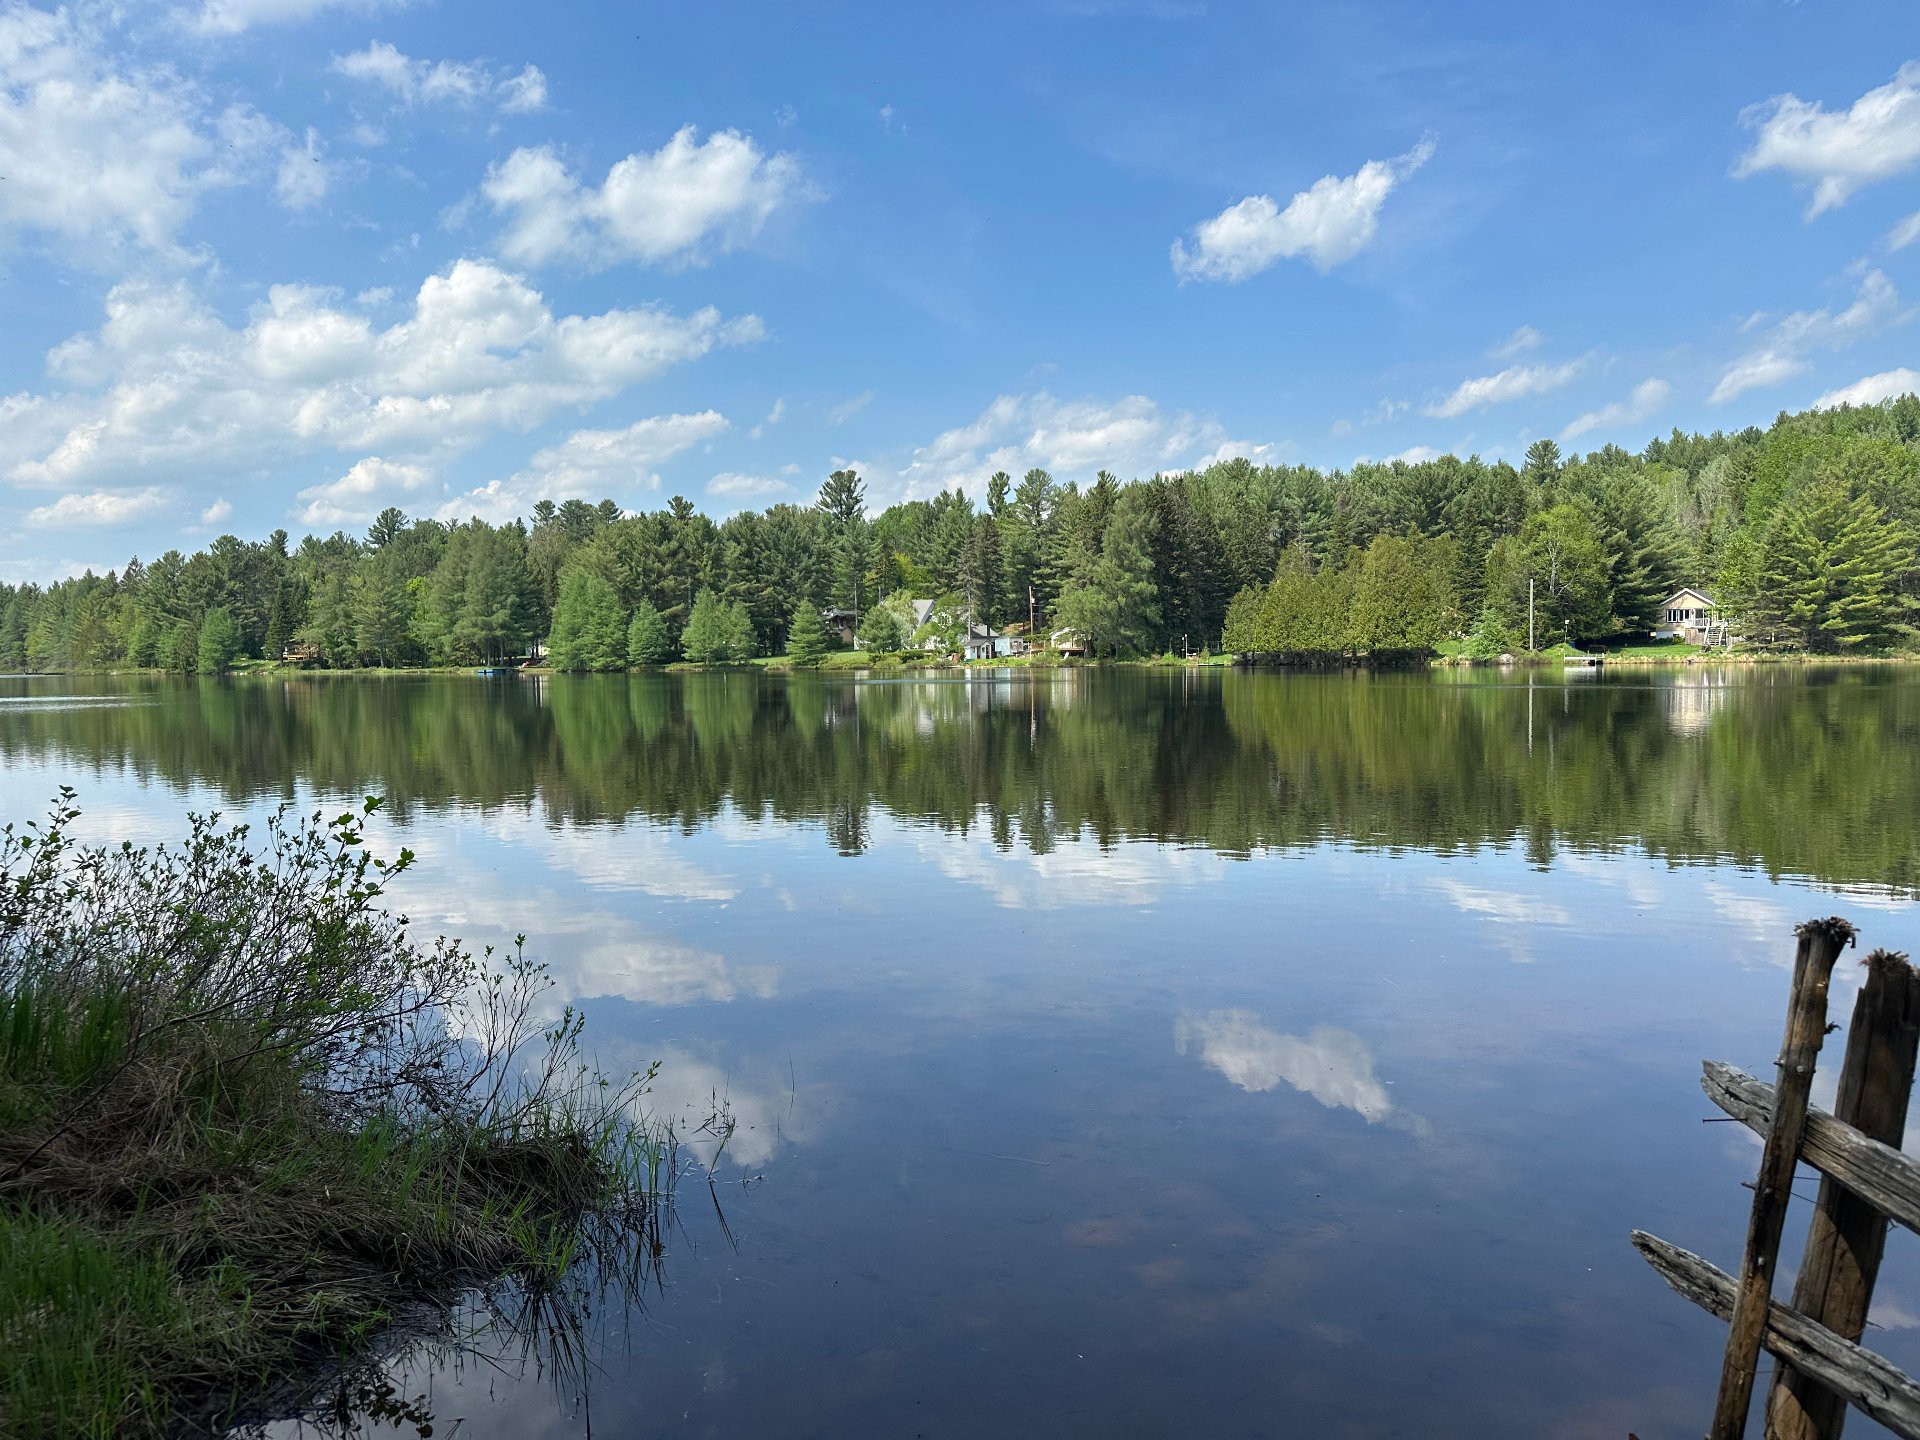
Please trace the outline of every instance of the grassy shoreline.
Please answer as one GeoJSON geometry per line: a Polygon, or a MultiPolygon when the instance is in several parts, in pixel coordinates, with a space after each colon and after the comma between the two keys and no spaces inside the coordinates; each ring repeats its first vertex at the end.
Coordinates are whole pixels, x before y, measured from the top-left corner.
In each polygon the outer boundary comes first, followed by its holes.
{"type": "Polygon", "coordinates": [[[90,849],[73,841],[71,793],[66,791],[44,823],[0,831],[0,1434],[94,1437],[203,1433],[299,1397],[300,1377],[354,1362],[405,1309],[451,1305],[463,1289],[505,1276],[527,1291],[550,1289],[585,1255],[647,1234],[672,1169],[665,1142],[628,1118],[643,1081],[607,1086],[576,1058],[577,1018],[537,1019],[542,973],[518,956],[477,959],[447,941],[420,947],[377,899],[409,857],[385,865],[369,857],[361,837],[375,802],[328,822],[274,823],[264,851],[251,848],[245,830],[198,819],[179,850],[90,849]]]}
{"type": "MultiPolygon", "coordinates": [[[[1043,654],[965,661],[922,659],[912,654],[875,656],[859,651],[834,651],[816,667],[795,667],[786,656],[755,657],[738,663],[704,664],[684,661],[608,672],[613,674],[749,672],[843,674],[862,671],[913,674],[1005,669],[1188,669],[1234,667],[1260,669],[1367,669],[1366,659],[1310,660],[1245,660],[1223,652],[1191,657],[1171,655],[1089,658],[1043,654]]],[[[1793,667],[1920,665],[1920,654],[1833,654],[1798,651],[1728,651],[1678,644],[1583,650],[1562,644],[1540,652],[1516,652],[1506,660],[1467,657],[1454,641],[1430,656],[1393,659],[1392,668],[1448,668],[1556,667],[1573,660],[1598,658],[1604,667],[1666,668],[1789,666],[1793,667]]],[[[282,662],[248,661],[231,671],[224,679],[451,677],[474,675],[474,666],[365,667],[337,668],[292,665],[282,662]]],[[[117,668],[23,673],[22,678],[65,676],[165,676],[177,673],[162,668],[117,668]]],[[[520,674],[548,676],[567,673],[543,665],[519,669],[520,674]]]]}

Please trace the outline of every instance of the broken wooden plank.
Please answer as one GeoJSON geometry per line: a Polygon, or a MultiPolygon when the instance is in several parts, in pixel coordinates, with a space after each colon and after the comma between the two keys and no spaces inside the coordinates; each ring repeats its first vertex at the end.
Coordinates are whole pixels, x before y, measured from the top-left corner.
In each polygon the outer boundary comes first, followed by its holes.
{"type": "Polygon", "coordinates": [[[1729,1334],[1709,1440],[1743,1440],[1758,1360],[1766,1324],[1781,1235],[1803,1137],[1814,1068],[1826,1032],[1827,1000],[1833,966],[1856,932],[1843,918],[1804,921],[1796,930],[1798,940],[1787,1022],[1778,1061],[1772,1122],[1767,1131],[1729,1323],[1729,1334]]]}
{"type": "MultiPolygon", "coordinates": [[[[1896,1148],[1902,1140],[1920,1045],[1920,973],[1901,955],[1878,949],[1866,958],[1868,977],[1857,998],[1836,1097],[1835,1119],[1872,1139],[1896,1148]]],[[[1790,1307],[1843,1339],[1858,1342],[1864,1332],[1889,1226],[1885,1214],[1831,1177],[1823,1179],[1790,1307]]],[[[1786,1364],[1777,1373],[1767,1404],[1766,1440],[1840,1440],[1848,1410],[1842,1398],[1812,1377],[1786,1364]]]]}
{"type": "MultiPolygon", "coordinates": [[[[1920,1163],[1895,1148],[1871,1139],[1823,1111],[1810,1108],[1800,1158],[1848,1188],[1896,1222],[1920,1234],[1920,1163]]],[[[1711,1101],[1727,1114],[1764,1135],[1771,1119],[1775,1087],[1722,1062],[1705,1063],[1701,1086],[1711,1101]]]]}
{"type": "MultiPolygon", "coordinates": [[[[1880,1356],[1838,1336],[1776,1300],[1766,1310],[1763,1340],[1765,1350],[1828,1386],[1864,1414],[1907,1440],[1920,1440],[1920,1385],[1880,1356]]],[[[1735,1281],[1703,1258],[1644,1232],[1632,1232],[1634,1247],[1677,1293],[1726,1321],[1734,1313],[1735,1281]]]]}

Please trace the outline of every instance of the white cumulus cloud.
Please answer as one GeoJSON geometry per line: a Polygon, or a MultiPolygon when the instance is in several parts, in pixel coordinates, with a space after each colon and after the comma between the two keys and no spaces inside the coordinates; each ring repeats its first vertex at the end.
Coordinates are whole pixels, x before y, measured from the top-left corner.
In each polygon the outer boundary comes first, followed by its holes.
{"type": "Polygon", "coordinates": [[[204,0],[192,18],[193,27],[210,34],[237,34],[260,25],[293,23],[306,20],[329,9],[365,12],[406,4],[406,0],[204,0]]]}
{"type": "Polygon", "coordinates": [[[483,61],[428,61],[407,56],[389,42],[373,41],[363,50],[335,56],[328,67],[332,72],[382,88],[404,105],[437,104],[471,106],[485,101],[508,113],[529,113],[545,107],[547,82],[542,71],[530,64],[513,74],[495,70],[483,61]]]}
{"type": "Polygon", "coordinates": [[[689,414],[672,414],[644,419],[621,429],[584,429],[573,432],[558,444],[534,453],[528,468],[503,481],[497,480],[445,503],[439,512],[442,519],[463,519],[474,514],[498,522],[527,513],[537,501],[576,498],[596,500],[660,486],[653,466],[723,432],[730,422],[720,413],[711,410],[689,414]]]}
{"type": "Polygon", "coordinates": [[[1368,454],[1355,457],[1354,466],[1359,466],[1376,464],[1389,466],[1397,463],[1410,465],[1425,463],[1439,458],[1442,452],[1433,447],[1425,445],[1413,445],[1401,451],[1376,459],[1368,454]]]}
{"type": "Polygon", "coordinates": [[[1323,274],[1366,248],[1376,234],[1380,209],[1392,191],[1432,156],[1435,144],[1427,138],[1407,153],[1389,160],[1369,161],[1351,176],[1324,176],[1281,208],[1270,195],[1251,195],[1194,227],[1189,236],[1174,240],[1171,250],[1172,267],[1180,278],[1239,282],[1263,271],[1281,259],[1304,257],[1323,274]]]}
{"type": "Polygon", "coordinates": [[[1651,377],[1639,383],[1625,400],[1612,402],[1596,410],[1582,414],[1569,424],[1560,437],[1563,442],[1574,440],[1594,430],[1643,421],[1659,411],[1671,397],[1673,387],[1665,379],[1651,377]]]}
{"type": "Polygon", "coordinates": [[[1867,406],[1910,393],[1920,393],[1920,371],[1902,367],[1867,376],[1851,384],[1825,392],[1815,400],[1813,408],[1825,410],[1848,406],[1867,406]]]}
{"type": "Polygon", "coordinates": [[[103,526],[119,524],[144,517],[166,508],[170,501],[170,495],[158,486],[129,491],[98,491],[63,495],[50,504],[32,509],[27,514],[28,523],[40,526],[103,526]]]}
{"type": "Polygon", "coordinates": [[[776,477],[729,472],[722,472],[714,476],[706,487],[706,493],[711,496],[732,499],[741,499],[768,496],[784,493],[790,489],[788,482],[776,477]]]}
{"type": "Polygon", "coordinates": [[[66,10],[52,12],[16,5],[0,7],[0,177],[0,243],[11,232],[42,232],[63,238],[90,259],[131,247],[178,256],[176,237],[205,193],[255,174],[288,137],[282,128],[243,105],[217,111],[200,89],[166,70],[138,70],[107,56],[104,36],[66,10]]]}
{"type": "Polygon", "coordinates": [[[1743,111],[1742,121],[1756,132],[1753,146],[1736,164],[1734,174],[1741,177],[1776,169],[1812,186],[1808,219],[1845,202],[1859,187],[1903,173],[1920,163],[1920,62],[1904,63],[1891,82],[1866,92],[1846,110],[1829,112],[1818,102],[1807,102],[1788,92],[1743,111]]]}
{"type": "Polygon", "coordinates": [[[1585,359],[1579,359],[1557,365],[1515,365],[1493,374],[1465,379],[1442,400],[1425,408],[1425,413],[1436,418],[1455,418],[1479,409],[1557,390],[1572,381],[1585,368],[1585,359]]]}
{"type": "MultiPolygon", "coordinates": [[[[1874,334],[1906,318],[1895,287],[1882,271],[1875,269],[1864,274],[1853,302],[1843,309],[1828,308],[1791,313],[1765,328],[1761,341],[1730,363],[1708,398],[1711,404],[1722,404],[1750,390],[1776,384],[1808,369],[1807,352],[1822,349],[1837,349],[1874,334]]],[[[1751,316],[1745,329],[1761,328],[1766,316],[1751,316]]]]}
{"type": "Polygon", "coordinates": [[[900,498],[925,497],[956,486],[980,497],[992,472],[1002,469],[1017,479],[1029,468],[1044,468],[1060,479],[1089,480],[1103,468],[1127,478],[1189,468],[1194,461],[1225,444],[1229,437],[1217,422],[1185,411],[1167,412],[1148,396],[1132,395],[1110,402],[1094,400],[1062,401],[1042,390],[1029,394],[1000,396],[971,422],[944,432],[896,464],[869,463],[858,466],[871,482],[871,494],[900,498]]]}
{"type": "Polygon", "coordinates": [[[1282,446],[1276,443],[1229,440],[1218,445],[1210,452],[1195,459],[1182,469],[1200,473],[1216,465],[1244,459],[1255,466],[1277,464],[1282,446]]]}
{"type": "Polygon", "coordinates": [[[432,472],[423,466],[371,456],[356,461],[344,475],[332,482],[300,490],[298,498],[307,502],[295,515],[301,523],[311,526],[329,526],[369,521],[389,504],[427,488],[433,480],[432,472]]]}
{"type": "Polygon", "coordinates": [[[684,316],[653,306],[557,316],[526,280],[486,262],[462,260],[424,281],[404,315],[384,327],[317,287],[276,286],[241,327],[230,326],[183,283],[125,282],[108,293],[105,323],[56,347],[47,358],[54,389],[0,397],[0,475],[25,488],[78,489],[129,473],[225,489],[268,466],[307,461],[325,451],[419,463],[457,453],[493,435],[528,431],[560,413],[604,399],[719,347],[754,342],[763,332],[757,317],[725,318],[710,307],[684,316]]]}
{"type": "Polygon", "coordinates": [[[480,193],[507,225],[499,239],[501,253],[513,261],[536,265],[561,260],[597,268],[624,261],[694,264],[752,241],[775,211],[812,194],[795,157],[763,152],[751,138],[731,130],[716,132],[703,141],[689,124],[656,151],[632,153],[613,166],[599,187],[581,182],[553,147],[520,148],[489,169],[480,193]]]}

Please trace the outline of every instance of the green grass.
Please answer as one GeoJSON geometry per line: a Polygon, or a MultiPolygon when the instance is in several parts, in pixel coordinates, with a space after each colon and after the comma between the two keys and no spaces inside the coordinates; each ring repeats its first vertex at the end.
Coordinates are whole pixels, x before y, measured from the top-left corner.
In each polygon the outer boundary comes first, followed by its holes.
{"type": "Polygon", "coordinates": [[[1615,648],[1608,648],[1605,652],[1608,659],[1683,660],[1691,657],[1709,653],[1705,647],[1677,640],[1649,641],[1629,643],[1615,648]]]}
{"type": "Polygon", "coordinates": [[[529,1293],[554,1290],[577,1260],[658,1242],[659,1204],[671,1181],[671,1139],[629,1118],[645,1079],[611,1086],[574,1058],[579,1020],[534,1021],[541,972],[520,958],[478,960],[446,942],[423,950],[376,900],[407,859],[383,866],[362,849],[359,813],[271,830],[267,854],[250,850],[245,831],[198,820],[180,851],[88,850],[69,838],[75,812],[63,797],[46,825],[0,831],[0,1435],[155,1438],[301,1400],[300,1375],[359,1356],[402,1305],[452,1303],[461,1289],[510,1274],[529,1293]],[[496,1036],[485,1048],[453,1037],[460,1033],[496,1036]]]}

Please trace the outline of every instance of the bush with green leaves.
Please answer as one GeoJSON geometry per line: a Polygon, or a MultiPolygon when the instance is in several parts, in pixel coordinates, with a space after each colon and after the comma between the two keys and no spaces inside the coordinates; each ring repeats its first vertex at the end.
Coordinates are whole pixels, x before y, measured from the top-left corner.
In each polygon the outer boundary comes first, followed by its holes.
{"type": "Polygon", "coordinates": [[[578,1014],[542,1019],[543,971],[521,952],[472,954],[445,937],[423,942],[380,899],[413,858],[376,859],[365,843],[375,799],[331,817],[275,813],[257,850],[247,827],[195,816],[180,847],[88,846],[76,839],[73,793],[64,790],[44,822],[0,828],[0,1336],[0,1432],[114,1437],[216,1428],[317,1348],[351,1350],[397,1308],[508,1272],[534,1287],[556,1283],[572,1259],[643,1232],[668,1173],[665,1137],[642,1128],[633,1108],[649,1074],[611,1084],[580,1059],[578,1014]],[[72,1323],[42,1323],[49,1296],[72,1323]]]}

